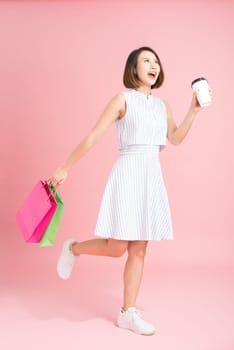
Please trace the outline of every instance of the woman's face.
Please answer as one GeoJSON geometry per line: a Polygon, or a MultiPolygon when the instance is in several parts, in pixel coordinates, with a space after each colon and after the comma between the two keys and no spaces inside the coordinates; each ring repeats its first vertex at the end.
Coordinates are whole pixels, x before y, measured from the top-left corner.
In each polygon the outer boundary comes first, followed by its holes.
{"type": "Polygon", "coordinates": [[[160,66],[158,61],[155,55],[150,51],[142,51],[139,55],[138,57],[136,71],[137,76],[140,81],[142,86],[149,87],[153,86],[156,82],[160,72],[160,66]]]}

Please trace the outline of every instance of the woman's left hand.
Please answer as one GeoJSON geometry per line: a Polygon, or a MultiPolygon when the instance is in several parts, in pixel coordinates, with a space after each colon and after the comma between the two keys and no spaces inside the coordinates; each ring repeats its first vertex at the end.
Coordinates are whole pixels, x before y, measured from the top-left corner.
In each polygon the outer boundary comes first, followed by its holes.
{"type": "Polygon", "coordinates": [[[196,92],[193,92],[192,101],[191,100],[190,110],[197,112],[199,112],[202,108],[199,103],[196,95],[196,92]]]}
{"type": "MultiPolygon", "coordinates": [[[[196,94],[196,92],[193,92],[192,101],[191,100],[190,110],[197,112],[198,112],[205,107],[201,107],[198,101],[196,94]]],[[[212,100],[212,92],[210,88],[209,87],[209,92],[212,100]]]]}

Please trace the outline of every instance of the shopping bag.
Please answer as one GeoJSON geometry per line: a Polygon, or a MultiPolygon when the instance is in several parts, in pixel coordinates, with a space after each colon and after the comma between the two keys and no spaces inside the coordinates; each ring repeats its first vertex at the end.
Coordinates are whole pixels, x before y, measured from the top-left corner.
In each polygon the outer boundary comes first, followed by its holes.
{"type": "Polygon", "coordinates": [[[64,205],[59,194],[56,191],[53,185],[49,183],[49,188],[55,199],[57,204],[57,207],[55,212],[47,228],[40,241],[40,246],[51,246],[54,244],[55,238],[56,238],[64,207],[64,205]]]}
{"type": "Polygon", "coordinates": [[[26,242],[36,243],[40,242],[41,238],[43,235],[57,207],[56,201],[49,188],[48,183],[40,180],[34,187],[28,195],[18,210],[16,214],[16,218],[23,237],[26,242]]]}

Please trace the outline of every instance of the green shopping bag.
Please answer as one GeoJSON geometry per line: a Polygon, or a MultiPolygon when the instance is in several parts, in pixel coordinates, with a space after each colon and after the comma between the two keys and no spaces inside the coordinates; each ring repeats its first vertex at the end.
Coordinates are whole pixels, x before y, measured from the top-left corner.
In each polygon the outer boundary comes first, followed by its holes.
{"type": "Polygon", "coordinates": [[[64,207],[64,205],[59,195],[52,184],[48,184],[50,190],[52,195],[53,195],[55,200],[57,204],[57,207],[53,216],[46,230],[39,243],[40,246],[52,246],[54,243],[58,230],[59,224],[61,220],[62,214],[64,207]]]}

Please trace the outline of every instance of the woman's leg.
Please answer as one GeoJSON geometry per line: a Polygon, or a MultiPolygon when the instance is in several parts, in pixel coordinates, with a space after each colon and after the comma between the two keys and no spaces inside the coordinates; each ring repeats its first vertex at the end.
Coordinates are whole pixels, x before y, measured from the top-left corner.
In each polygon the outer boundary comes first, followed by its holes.
{"type": "Polygon", "coordinates": [[[128,243],[128,258],[125,266],[124,277],[124,297],[123,306],[119,313],[117,324],[120,328],[129,329],[139,334],[147,335],[151,335],[155,333],[155,327],[151,324],[145,321],[142,316],[139,312],[135,307],[136,300],[139,289],[141,283],[144,265],[144,259],[147,245],[147,241],[133,241],[128,243]]]}
{"type": "Polygon", "coordinates": [[[123,255],[127,249],[128,247],[128,241],[121,240],[107,239],[93,239],[81,242],[76,242],[72,243],[71,248],[70,246],[71,252],[75,255],[79,255],[84,254],[102,256],[119,257],[123,255]]]}
{"type": "Polygon", "coordinates": [[[124,275],[124,292],[123,309],[126,310],[130,307],[134,307],[136,302],[137,295],[139,290],[142,278],[143,271],[144,265],[144,259],[146,252],[147,245],[148,241],[129,241],[128,246],[128,258],[125,266],[124,275]]]}
{"type": "Polygon", "coordinates": [[[128,248],[128,258],[125,266],[124,275],[124,298],[123,307],[126,311],[130,307],[135,306],[137,296],[141,283],[144,265],[144,259],[148,241],[128,241],[109,239],[91,239],[93,240],[84,241],[79,243],[75,242],[71,245],[71,250],[74,255],[78,255],[85,254],[94,255],[115,257],[119,257],[123,255],[128,248]]]}
{"type": "Polygon", "coordinates": [[[78,243],[71,239],[67,239],[64,243],[60,256],[57,263],[57,272],[61,279],[65,279],[69,278],[73,269],[74,264],[77,257],[82,254],[97,255],[115,257],[119,257],[123,255],[127,249],[128,245],[128,241],[108,239],[94,239],[78,243]]]}

